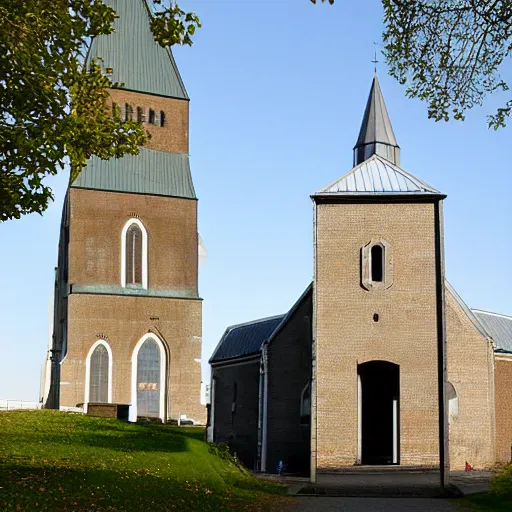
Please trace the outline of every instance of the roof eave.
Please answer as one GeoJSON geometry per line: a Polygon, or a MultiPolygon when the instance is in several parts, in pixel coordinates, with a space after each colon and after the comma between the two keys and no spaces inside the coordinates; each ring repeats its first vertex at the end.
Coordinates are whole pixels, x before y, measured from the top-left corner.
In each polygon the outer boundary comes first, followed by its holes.
{"type": "Polygon", "coordinates": [[[339,192],[327,193],[323,192],[312,194],[310,197],[316,202],[345,202],[366,201],[373,202],[394,202],[398,201],[403,202],[434,202],[444,200],[447,196],[441,193],[425,192],[368,192],[339,192]]]}

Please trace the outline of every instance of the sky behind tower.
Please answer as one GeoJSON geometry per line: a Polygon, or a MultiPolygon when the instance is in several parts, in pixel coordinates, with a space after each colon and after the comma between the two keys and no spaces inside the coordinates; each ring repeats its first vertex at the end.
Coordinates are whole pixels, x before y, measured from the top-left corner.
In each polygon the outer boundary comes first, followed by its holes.
{"type": "MultiPolygon", "coordinates": [[[[381,3],[377,0],[337,0],[334,6],[311,4],[308,0],[182,0],[183,8],[196,11],[204,22],[192,48],[177,48],[173,52],[191,100],[190,139],[192,175],[199,200],[199,229],[208,251],[208,261],[200,267],[200,294],[203,298],[203,376],[208,378],[207,360],[228,325],[286,312],[313,278],[311,194],[351,169],[352,156],[373,75],[373,41],[379,41],[383,29],[381,3]]],[[[401,166],[444,193],[446,269],[448,279],[469,306],[512,315],[512,298],[507,284],[512,278],[508,257],[512,250],[510,237],[512,169],[507,150],[511,139],[511,127],[495,132],[487,129],[486,116],[504,101],[502,97],[490,98],[484,107],[469,113],[465,122],[436,123],[427,119],[425,104],[405,97],[403,87],[387,75],[384,63],[376,65],[385,101],[401,152],[401,166]]],[[[53,291],[60,218],[67,176],[52,178],[56,200],[42,217],[35,215],[0,224],[0,260],[5,288],[0,300],[0,346],[0,399],[38,400],[40,371],[48,341],[49,304],[53,291]]]]}

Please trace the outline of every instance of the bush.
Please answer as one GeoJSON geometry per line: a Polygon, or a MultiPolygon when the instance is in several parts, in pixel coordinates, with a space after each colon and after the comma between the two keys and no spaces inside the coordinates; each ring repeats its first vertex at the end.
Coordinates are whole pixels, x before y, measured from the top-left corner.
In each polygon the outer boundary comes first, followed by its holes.
{"type": "Polygon", "coordinates": [[[512,464],[509,464],[499,473],[492,478],[490,482],[490,490],[495,493],[512,497],[512,464]]]}

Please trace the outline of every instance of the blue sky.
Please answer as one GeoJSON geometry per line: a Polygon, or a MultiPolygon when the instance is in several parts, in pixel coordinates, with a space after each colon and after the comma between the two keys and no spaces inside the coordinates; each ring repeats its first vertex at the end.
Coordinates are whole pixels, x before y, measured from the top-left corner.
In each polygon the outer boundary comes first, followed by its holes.
{"type": "MultiPolygon", "coordinates": [[[[208,250],[208,262],[200,268],[200,293],[204,299],[203,358],[206,362],[227,325],[286,312],[312,278],[312,208],[310,194],[348,171],[373,73],[373,41],[380,41],[382,12],[379,0],[337,0],[335,6],[313,5],[307,0],[181,0],[182,7],[198,12],[204,25],[195,38],[194,46],[173,51],[191,99],[191,164],[199,205],[199,229],[208,250]]],[[[403,88],[387,75],[385,65],[379,64],[379,77],[395,133],[402,150],[402,167],[448,195],[445,205],[446,268],[448,278],[469,306],[512,315],[511,271],[512,165],[508,150],[512,133],[510,127],[498,132],[487,130],[486,117],[504,98],[490,98],[482,108],[469,113],[465,122],[436,123],[427,119],[425,104],[405,97],[403,88]]],[[[42,217],[37,215],[0,224],[0,262],[5,292],[0,296],[0,399],[38,399],[40,370],[48,340],[48,310],[57,258],[58,228],[67,175],[52,179],[56,200],[42,217]]],[[[505,76],[512,78],[510,63],[505,76]]]]}

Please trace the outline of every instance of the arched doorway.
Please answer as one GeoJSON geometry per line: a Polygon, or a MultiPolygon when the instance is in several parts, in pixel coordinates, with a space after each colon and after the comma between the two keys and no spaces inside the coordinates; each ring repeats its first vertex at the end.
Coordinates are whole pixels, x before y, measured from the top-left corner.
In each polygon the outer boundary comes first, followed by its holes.
{"type": "Polygon", "coordinates": [[[359,459],[362,464],[372,465],[399,464],[399,366],[393,363],[385,361],[371,361],[358,365],[359,413],[359,459]]]}
{"type": "Polygon", "coordinates": [[[165,350],[162,341],[150,332],[140,340],[135,348],[132,360],[132,404],[133,410],[130,415],[131,421],[136,421],[139,417],[148,418],[156,418],[165,419],[165,399],[166,377],[166,361],[165,350]]]}

